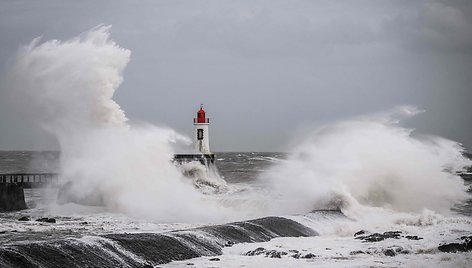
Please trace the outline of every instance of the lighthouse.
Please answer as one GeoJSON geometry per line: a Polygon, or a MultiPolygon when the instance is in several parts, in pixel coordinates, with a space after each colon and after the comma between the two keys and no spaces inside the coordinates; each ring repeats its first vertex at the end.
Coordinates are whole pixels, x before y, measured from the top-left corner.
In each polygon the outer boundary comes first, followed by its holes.
{"type": "Polygon", "coordinates": [[[196,151],[201,153],[205,155],[210,154],[211,154],[209,140],[209,118],[206,117],[206,113],[201,104],[200,108],[197,113],[197,117],[195,118],[194,119],[194,127],[195,131],[194,136],[195,147],[196,151]]]}
{"type": "Polygon", "coordinates": [[[175,154],[173,158],[173,163],[180,164],[197,161],[206,166],[214,165],[215,161],[215,154],[211,153],[210,149],[209,140],[209,118],[206,117],[206,113],[202,104],[197,112],[197,117],[193,119],[194,127],[194,138],[195,148],[197,153],[192,152],[192,153],[175,154]]]}

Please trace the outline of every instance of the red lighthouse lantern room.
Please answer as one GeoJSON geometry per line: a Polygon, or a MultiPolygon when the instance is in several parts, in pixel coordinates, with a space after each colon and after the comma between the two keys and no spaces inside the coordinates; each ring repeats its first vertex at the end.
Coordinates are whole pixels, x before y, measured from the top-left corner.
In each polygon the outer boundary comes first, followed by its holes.
{"type": "Polygon", "coordinates": [[[203,106],[201,106],[197,113],[197,118],[194,118],[194,123],[209,123],[209,118],[206,118],[205,109],[204,111],[203,106]]]}

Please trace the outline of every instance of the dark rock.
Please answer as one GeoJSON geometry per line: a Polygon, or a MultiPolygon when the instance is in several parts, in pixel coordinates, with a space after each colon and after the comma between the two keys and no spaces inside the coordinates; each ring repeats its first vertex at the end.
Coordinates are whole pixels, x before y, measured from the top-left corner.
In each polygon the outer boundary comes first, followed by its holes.
{"type": "Polygon", "coordinates": [[[384,236],[387,238],[392,238],[399,239],[402,232],[400,231],[387,231],[389,232],[384,232],[383,235],[384,236]]]}
{"type": "Polygon", "coordinates": [[[267,257],[274,258],[280,258],[285,255],[289,255],[288,254],[287,252],[280,252],[276,250],[267,250],[261,247],[258,248],[254,250],[245,253],[246,256],[250,256],[263,255],[267,257]]]}
{"type": "Polygon", "coordinates": [[[462,243],[452,243],[440,245],[438,248],[441,252],[447,252],[451,253],[458,252],[464,252],[471,251],[472,249],[472,236],[463,236],[462,238],[461,236],[462,243]]]}
{"type": "Polygon", "coordinates": [[[364,240],[366,242],[376,242],[381,241],[385,239],[382,235],[383,234],[377,233],[372,234],[367,236],[359,236],[355,238],[357,239],[364,240]]]}
{"type": "Polygon", "coordinates": [[[230,247],[234,245],[234,242],[230,241],[228,241],[225,243],[225,247],[230,247]]]}
{"type": "Polygon", "coordinates": [[[191,266],[189,265],[194,265],[194,263],[187,263],[186,265],[191,266]]]}
{"type": "Polygon", "coordinates": [[[308,259],[316,258],[316,255],[312,253],[309,253],[307,254],[301,258],[308,259]]]}
{"type": "Polygon", "coordinates": [[[286,255],[289,253],[285,252],[281,252],[274,250],[269,250],[271,251],[267,251],[265,255],[266,257],[275,258],[280,258],[284,255],[286,255]]]}
{"type": "Polygon", "coordinates": [[[413,236],[407,235],[409,236],[404,237],[410,240],[420,240],[424,238],[422,238],[417,236],[413,236]]]}
{"type": "Polygon", "coordinates": [[[218,258],[213,258],[209,259],[209,261],[220,261],[220,259],[218,258]]]}
{"type": "Polygon", "coordinates": [[[358,239],[365,241],[363,242],[377,242],[385,240],[390,238],[399,239],[400,237],[401,232],[399,231],[390,231],[386,232],[382,233],[384,234],[376,233],[365,236],[359,236],[355,238],[358,239]]]}
{"type": "Polygon", "coordinates": [[[404,249],[400,252],[398,253],[402,254],[408,254],[412,253],[408,250],[404,249]]]}
{"type": "Polygon", "coordinates": [[[244,255],[249,256],[254,256],[259,255],[266,251],[264,248],[260,247],[258,248],[254,249],[256,250],[246,252],[244,255]]]}
{"type": "Polygon", "coordinates": [[[367,232],[365,230],[361,230],[357,232],[354,234],[354,237],[358,237],[357,236],[365,234],[367,232]]]}
{"type": "Polygon", "coordinates": [[[386,249],[383,253],[387,256],[395,256],[396,254],[396,252],[392,249],[386,249]]]}
{"type": "Polygon", "coordinates": [[[351,251],[350,254],[351,255],[365,254],[365,252],[360,250],[356,250],[358,251],[351,251]]]}
{"type": "Polygon", "coordinates": [[[5,231],[0,231],[0,234],[5,234],[7,232],[5,231]]]}
{"type": "Polygon", "coordinates": [[[154,266],[150,264],[147,263],[143,265],[142,268],[153,268],[154,266]]]}
{"type": "Polygon", "coordinates": [[[26,216],[19,218],[18,221],[30,221],[30,218],[26,216]]]}
{"type": "Polygon", "coordinates": [[[39,218],[41,219],[37,219],[36,221],[41,222],[52,223],[56,223],[56,220],[53,218],[39,218]]]}
{"type": "Polygon", "coordinates": [[[89,223],[85,221],[80,224],[84,225],[87,225],[89,223]]]}

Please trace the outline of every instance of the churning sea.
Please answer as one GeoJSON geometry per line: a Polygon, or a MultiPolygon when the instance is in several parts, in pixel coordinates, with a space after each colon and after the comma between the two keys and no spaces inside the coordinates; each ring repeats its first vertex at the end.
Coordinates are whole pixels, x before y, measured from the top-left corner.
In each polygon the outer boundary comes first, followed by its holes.
{"type": "MultiPolygon", "coordinates": [[[[23,189],[28,209],[20,211],[0,213],[0,267],[7,267],[313,267],[470,267],[472,263],[471,243],[472,233],[472,197],[451,207],[449,212],[441,213],[428,209],[416,211],[398,211],[388,207],[363,206],[343,209],[343,201],[337,207],[329,206],[325,208],[314,205],[314,209],[286,215],[281,201],[279,213],[277,208],[267,209],[272,201],[277,204],[279,196],[267,194],[265,180],[261,176],[286,159],[286,154],[282,153],[217,153],[216,168],[210,171],[203,169],[196,164],[180,168],[191,184],[206,197],[216,198],[221,206],[241,210],[255,210],[224,217],[183,217],[155,218],[150,215],[133,214],[112,206],[88,206],[71,203],[57,204],[58,188],[23,189]],[[55,223],[36,221],[42,218],[54,219],[55,223]],[[19,221],[20,217],[28,220],[19,221]]],[[[0,173],[43,172],[60,172],[59,152],[2,151],[0,155],[0,173]]]]}

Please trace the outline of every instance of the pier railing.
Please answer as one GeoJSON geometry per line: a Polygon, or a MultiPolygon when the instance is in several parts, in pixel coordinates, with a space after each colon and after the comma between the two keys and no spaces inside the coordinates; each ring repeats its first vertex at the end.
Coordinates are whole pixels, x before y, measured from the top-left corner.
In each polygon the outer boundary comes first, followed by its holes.
{"type": "Polygon", "coordinates": [[[202,121],[204,122],[199,122],[199,119],[198,118],[194,118],[193,121],[195,123],[207,123],[208,125],[209,121],[209,118],[206,118],[202,121]]]}
{"type": "Polygon", "coordinates": [[[0,184],[13,184],[20,185],[24,188],[31,188],[54,187],[58,187],[59,177],[57,173],[15,173],[13,174],[0,174],[0,184]]]}

